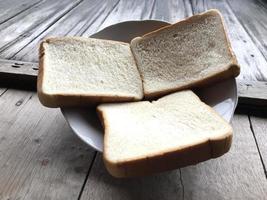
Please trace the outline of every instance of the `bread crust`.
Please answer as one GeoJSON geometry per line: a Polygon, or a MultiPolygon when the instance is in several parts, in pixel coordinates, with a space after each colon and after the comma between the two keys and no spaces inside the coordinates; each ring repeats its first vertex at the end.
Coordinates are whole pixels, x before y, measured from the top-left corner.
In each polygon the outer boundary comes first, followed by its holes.
{"type": "MultiPolygon", "coordinates": [[[[62,41],[68,41],[74,39],[85,40],[87,40],[79,37],[52,37],[46,39],[42,41],[39,47],[39,69],[37,81],[37,91],[40,102],[45,106],[54,108],[58,107],[71,106],[94,106],[98,104],[98,103],[111,102],[119,102],[136,101],[140,100],[144,97],[142,96],[139,98],[132,96],[110,95],[105,95],[91,94],[86,95],[70,94],[66,93],[62,94],[50,94],[45,92],[42,87],[43,85],[44,74],[45,62],[45,45],[51,43],[51,42],[62,41]]],[[[105,40],[106,41],[127,45],[130,45],[127,43],[117,41],[105,40]]]]}
{"type": "MultiPolygon", "coordinates": [[[[97,112],[102,124],[104,128],[104,143],[103,160],[106,167],[109,173],[113,176],[118,178],[135,177],[143,176],[183,167],[196,164],[210,159],[219,157],[228,152],[231,146],[233,134],[233,131],[229,124],[220,116],[209,106],[202,102],[201,103],[205,106],[213,113],[218,116],[222,119],[223,123],[225,123],[230,127],[229,131],[222,135],[210,137],[197,143],[193,143],[189,145],[185,146],[181,148],[167,149],[163,152],[159,152],[155,154],[151,154],[146,157],[137,157],[134,159],[129,160],[125,160],[117,162],[108,158],[106,150],[105,145],[109,141],[107,141],[109,133],[108,130],[109,124],[107,120],[106,121],[107,117],[101,108],[101,106],[97,106],[97,112]]],[[[200,101],[199,97],[197,97],[200,101]]]]}
{"type": "MultiPolygon", "coordinates": [[[[193,81],[189,84],[182,86],[177,86],[177,87],[161,89],[157,91],[152,92],[148,91],[145,91],[145,87],[143,85],[145,99],[155,99],[156,97],[160,97],[164,95],[168,94],[172,92],[179,91],[184,89],[193,88],[197,88],[206,86],[211,84],[217,82],[224,80],[228,78],[233,78],[239,75],[240,71],[240,66],[238,65],[236,57],[233,51],[228,37],[227,36],[225,23],[221,14],[217,9],[211,9],[206,12],[202,13],[189,17],[170,25],[163,27],[159,29],[146,34],[141,37],[137,37],[132,40],[131,43],[131,49],[133,54],[135,55],[134,52],[133,48],[142,40],[146,38],[151,38],[154,36],[159,34],[162,30],[166,30],[171,29],[178,24],[180,25],[186,24],[184,25],[189,24],[202,17],[205,16],[211,15],[212,16],[219,16],[221,20],[224,34],[226,42],[227,42],[228,52],[231,58],[231,64],[229,64],[226,68],[226,70],[212,74],[200,80],[193,81]]],[[[144,83],[144,78],[142,74],[140,72],[142,80],[144,83]]],[[[138,63],[137,59],[135,63],[138,63]]],[[[135,58],[136,60],[136,56],[134,56],[135,58]]]]}
{"type": "Polygon", "coordinates": [[[194,165],[212,158],[216,158],[228,152],[231,145],[232,135],[228,134],[230,135],[225,138],[220,140],[208,140],[202,143],[196,144],[190,147],[177,150],[153,157],[148,157],[141,159],[120,163],[114,163],[107,159],[103,153],[104,164],[111,175],[118,178],[135,177],[145,176],[166,171],[184,167],[187,166],[194,165]],[[214,147],[217,152],[214,155],[214,147]],[[228,147],[223,149],[218,147],[228,147]]]}

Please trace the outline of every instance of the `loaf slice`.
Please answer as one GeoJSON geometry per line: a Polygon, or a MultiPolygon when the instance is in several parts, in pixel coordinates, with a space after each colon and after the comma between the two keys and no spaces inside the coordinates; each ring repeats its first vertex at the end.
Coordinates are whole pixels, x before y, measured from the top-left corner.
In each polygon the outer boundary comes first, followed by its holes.
{"type": "Polygon", "coordinates": [[[143,96],[142,82],[132,54],[130,49],[129,44],[125,43],[105,40],[86,38],[72,37],[64,37],[60,38],[49,38],[42,42],[40,48],[40,66],[38,78],[38,95],[42,104],[49,107],[90,105],[101,102],[130,101],[141,100],[143,96]]]}
{"type": "Polygon", "coordinates": [[[240,70],[226,34],[221,14],[216,10],[208,10],[210,11],[190,17],[177,23],[136,38],[131,41],[131,49],[135,57],[143,81],[144,93],[145,97],[150,98],[161,96],[165,94],[183,89],[194,87],[200,87],[213,82],[228,78],[237,76],[240,70]]]}
{"type": "Polygon", "coordinates": [[[232,127],[218,115],[214,110],[204,103],[190,90],[186,90],[168,95],[156,101],[151,102],[146,101],[116,104],[103,104],[97,107],[98,112],[105,129],[103,159],[107,169],[114,177],[128,177],[145,175],[157,172],[160,172],[198,163],[213,158],[220,156],[228,151],[230,147],[232,138],[232,127]]]}

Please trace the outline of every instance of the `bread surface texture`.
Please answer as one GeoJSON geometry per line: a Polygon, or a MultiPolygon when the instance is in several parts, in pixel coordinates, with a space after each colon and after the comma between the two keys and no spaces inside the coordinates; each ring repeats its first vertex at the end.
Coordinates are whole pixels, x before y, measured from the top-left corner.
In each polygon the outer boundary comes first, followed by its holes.
{"type": "Polygon", "coordinates": [[[45,105],[50,107],[84,105],[102,102],[106,102],[140,100],[143,96],[142,84],[139,73],[137,69],[136,64],[130,49],[129,44],[120,42],[88,38],[70,37],[49,38],[43,41],[40,46],[40,68],[38,76],[38,95],[41,102],[45,105]]]}
{"type": "Polygon", "coordinates": [[[129,177],[146,175],[173,169],[193,164],[220,156],[229,150],[232,138],[232,127],[220,117],[214,110],[204,103],[190,90],[186,90],[168,95],[152,102],[146,101],[128,103],[112,104],[103,104],[97,107],[98,112],[104,128],[104,146],[103,157],[105,165],[110,174],[116,177],[129,177]]]}
{"type": "Polygon", "coordinates": [[[235,77],[239,74],[240,70],[226,34],[222,17],[218,10],[213,9],[201,14],[195,15],[186,19],[147,34],[141,37],[134,38],[131,42],[131,49],[135,57],[143,81],[144,89],[144,95],[148,98],[161,96],[165,94],[183,89],[194,87],[199,87],[231,77],[235,77]]]}

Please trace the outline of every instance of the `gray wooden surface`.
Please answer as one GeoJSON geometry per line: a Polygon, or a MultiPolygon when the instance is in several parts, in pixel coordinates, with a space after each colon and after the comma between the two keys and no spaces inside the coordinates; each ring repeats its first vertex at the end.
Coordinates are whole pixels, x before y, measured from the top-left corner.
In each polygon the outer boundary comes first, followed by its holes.
{"type": "MultiPolygon", "coordinates": [[[[101,154],[95,152],[82,143],[72,132],[58,109],[49,109],[41,106],[35,92],[11,89],[7,87],[0,87],[0,200],[28,199],[153,199],[267,199],[267,177],[266,173],[267,157],[267,119],[263,117],[257,117],[241,114],[235,115],[232,124],[234,128],[234,136],[233,145],[229,153],[219,158],[196,165],[144,178],[119,180],[111,177],[106,171],[103,165],[101,154]]],[[[37,51],[39,42],[45,37],[49,36],[78,35],[86,37],[103,28],[117,22],[129,20],[156,19],[173,22],[196,13],[204,11],[210,8],[218,8],[224,16],[234,51],[241,66],[241,74],[238,79],[244,81],[267,81],[267,24],[267,2],[262,0],[242,0],[228,1],[206,0],[171,0],[167,1],[153,0],[144,1],[116,0],[105,1],[89,0],[67,0],[63,1],[45,0],[34,1],[30,0],[0,0],[0,59],[18,60],[29,62],[38,62],[37,51]]],[[[243,86],[245,90],[257,93],[257,88],[243,86]]],[[[260,83],[261,87],[266,87],[260,83]]]]}

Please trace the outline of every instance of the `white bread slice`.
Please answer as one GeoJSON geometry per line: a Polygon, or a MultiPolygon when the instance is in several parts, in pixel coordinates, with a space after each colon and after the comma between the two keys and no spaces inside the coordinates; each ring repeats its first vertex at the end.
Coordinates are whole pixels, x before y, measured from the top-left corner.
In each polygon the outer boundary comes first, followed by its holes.
{"type": "Polygon", "coordinates": [[[186,90],[168,95],[156,101],[151,102],[147,101],[115,104],[103,104],[97,107],[98,112],[105,130],[103,159],[106,167],[110,174],[116,177],[128,177],[146,175],[154,173],[194,164],[203,161],[220,156],[228,151],[230,147],[232,139],[232,127],[218,115],[214,110],[204,103],[190,90],[186,90]]]}
{"type": "Polygon", "coordinates": [[[208,10],[210,11],[190,17],[175,24],[168,26],[147,34],[141,37],[134,38],[131,42],[131,49],[137,62],[137,66],[142,77],[144,90],[144,95],[147,99],[160,96],[165,94],[183,89],[195,87],[201,87],[230,77],[234,77],[238,75],[240,70],[226,34],[222,17],[218,10],[208,10]]]}
{"type": "Polygon", "coordinates": [[[42,42],[40,48],[40,65],[38,77],[38,82],[37,86],[39,99],[43,105],[50,107],[85,105],[95,104],[101,102],[129,101],[140,100],[143,96],[142,84],[138,70],[129,46],[130,45],[126,43],[104,40],[87,38],[69,37],[63,37],[61,38],[49,38],[42,42]]]}

